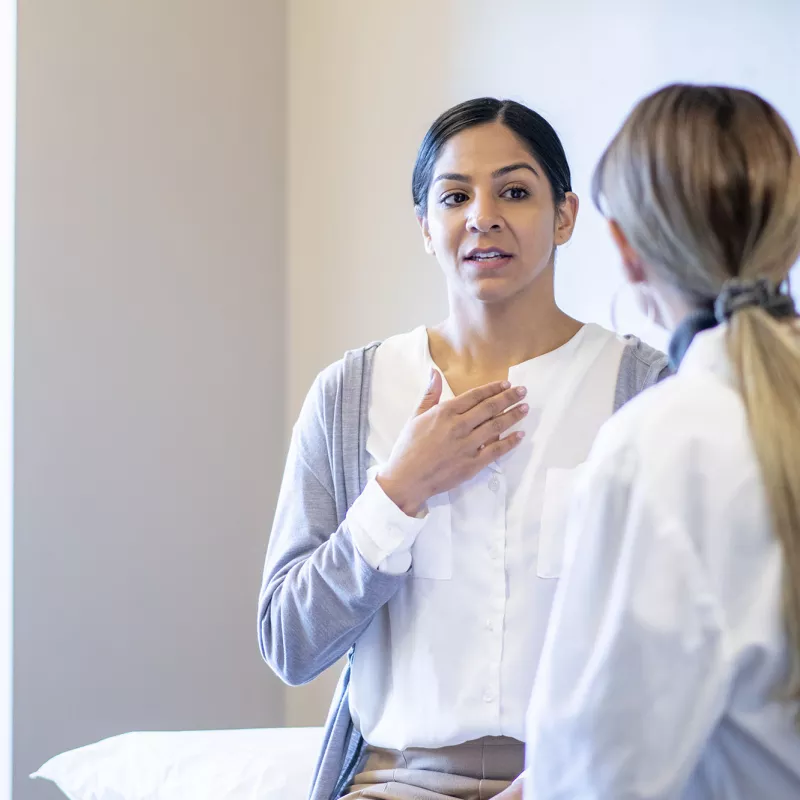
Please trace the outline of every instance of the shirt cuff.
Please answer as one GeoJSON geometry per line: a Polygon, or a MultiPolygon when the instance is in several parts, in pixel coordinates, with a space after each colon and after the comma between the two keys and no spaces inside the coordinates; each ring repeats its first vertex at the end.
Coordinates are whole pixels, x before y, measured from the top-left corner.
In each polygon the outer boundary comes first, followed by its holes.
{"type": "Polygon", "coordinates": [[[403,574],[411,568],[411,548],[425,522],[426,511],[415,517],[406,516],[385,493],[375,478],[369,480],[364,490],[349,509],[346,519],[356,547],[364,559],[373,569],[391,574],[403,574]]]}

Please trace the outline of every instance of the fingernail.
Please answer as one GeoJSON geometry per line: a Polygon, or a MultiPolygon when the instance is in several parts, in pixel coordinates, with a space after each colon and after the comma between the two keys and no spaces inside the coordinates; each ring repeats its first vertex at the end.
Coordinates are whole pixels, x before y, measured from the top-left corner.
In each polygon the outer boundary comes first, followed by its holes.
{"type": "Polygon", "coordinates": [[[517,434],[517,438],[518,440],[522,440],[525,436],[525,432],[523,431],[519,431],[517,434]]]}
{"type": "Polygon", "coordinates": [[[506,381],[505,381],[503,382],[502,382],[501,386],[505,391],[505,389],[509,389],[511,386],[510,382],[506,381]]]}
{"type": "Polygon", "coordinates": [[[528,390],[524,387],[518,387],[516,390],[517,395],[521,397],[525,396],[528,390]]]}
{"type": "Polygon", "coordinates": [[[521,412],[523,413],[527,413],[529,409],[529,408],[528,404],[521,404],[519,407],[521,412]]]}

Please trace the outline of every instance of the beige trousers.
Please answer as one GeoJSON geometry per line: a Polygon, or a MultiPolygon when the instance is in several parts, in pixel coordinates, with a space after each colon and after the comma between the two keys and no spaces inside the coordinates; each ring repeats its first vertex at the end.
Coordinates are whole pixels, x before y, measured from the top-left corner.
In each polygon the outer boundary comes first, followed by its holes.
{"type": "Polygon", "coordinates": [[[354,777],[354,782],[343,796],[343,800],[489,800],[508,787],[524,770],[524,745],[516,740],[504,737],[487,737],[459,745],[434,750],[418,748],[411,748],[401,751],[367,748],[367,758],[363,771],[354,777]]]}

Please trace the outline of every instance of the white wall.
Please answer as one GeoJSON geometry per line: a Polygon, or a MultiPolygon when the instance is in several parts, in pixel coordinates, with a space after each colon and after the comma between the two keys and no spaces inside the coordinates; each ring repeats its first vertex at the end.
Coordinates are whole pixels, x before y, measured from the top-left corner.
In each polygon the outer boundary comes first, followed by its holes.
{"type": "Polygon", "coordinates": [[[285,691],[260,660],[256,638],[256,602],[264,551],[283,458],[284,268],[285,21],[281,3],[256,0],[73,0],[67,3],[33,0],[20,4],[19,35],[17,232],[14,800],[57,797],[55,789],[25,777],[46,759],[63,750],[127,730],[266,726],[283,722],[285,691]]]}
{"type": "Polygon", "coordinates": [[[12,406],[13,396],[14,216],[15,102],[16,30],[16,3],[11,0],[0,0],[0,797],[11,797],[11,753],[12,731],[11,711],[12,689],[12,575],[13,417],[12,406]]]}
{"type": "MultiPolygon", "coordinates": [[[[414,153],[428,125],[447,106],[484,93],[521,100],[543,113],[562,134],[583,206],[575,239],[559,256],[557,291],[564,308],[582,318],[609,324],[609,307],[621,277],[600,217],[591,206],[587,184],[596,158],[636,99],[664,83],[682,80],[734,83],[754,88],[777,104],[800,134],[800,86],[797,63],[800,4],[794,0],[672,0],[553,3],[524,0],[407,0],[401,5],[355,0],[334,4],[313,0],[294,0],[290,5],[289,72],[289,422],[293,421],[306,390],[317,371],[348,348],[440,318],[445,310],[443,285],[436,264],[424,256],[413,216],[409,186],[414,153]]],[[[334,676],[289,693],[288,723],[311,723],[323,720],[334,676]]],[[[621,316],[626,328],[663,343],[640,317],[621,316]]]]}

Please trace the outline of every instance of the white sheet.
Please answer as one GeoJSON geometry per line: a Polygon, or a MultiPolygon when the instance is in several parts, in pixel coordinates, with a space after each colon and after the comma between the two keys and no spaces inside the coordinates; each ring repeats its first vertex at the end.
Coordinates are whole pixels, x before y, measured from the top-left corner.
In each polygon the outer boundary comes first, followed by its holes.
{"type": "Polygon", "coordinates": [[[52,780],[71,800],[233,800],[305,800],[312,771],[321,745],[322,730],[315,728],[177,732],[141,732],[124,734],[56,756],[30,777],[52,780]]]}

